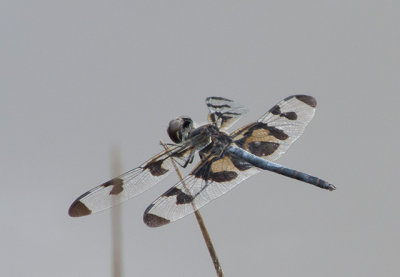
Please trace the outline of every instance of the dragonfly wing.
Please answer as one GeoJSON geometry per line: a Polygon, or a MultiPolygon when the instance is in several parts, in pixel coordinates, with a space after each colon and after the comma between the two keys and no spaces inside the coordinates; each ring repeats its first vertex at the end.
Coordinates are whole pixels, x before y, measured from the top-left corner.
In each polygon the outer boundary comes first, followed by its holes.
{"type": "Polygon", "coordinates": [[[244,107],[237,103],[232,100],[221,97],[207,97],[206,100],[206,104],[209,110],[208,118],[209,122],[214,124],[221,130],[226,130],[240,119],[242,115],[248,112],[244,107]]]}
{"type": "Polygon", "coordinates": [[[73,217],[85,216],[97,212],[101,211],[121,203],[147,190],[156,184],[169,174],[171,168],[173,168],[171,157],[181,160],[188,159],[192,149],[189,142],[184,145],[176,145],[167,150],[160,153],[138,167],[127,172],[107,182],[96,187],[77,198],[70,207],[69,211],[69,215],[73,217]]]}
{"type": "Polygon", "coordinates": [[[222,157],[211,155],[201,162],[198,165],[192,172],[153,202],[146,210],[144,214],[144,222],[150,227],[158,227],[174,221],[194,212],[208,203],[229,191],[242,181],[259,172],[259,170],[243,160],[236,158],[228,153],[222,157]]]}
{"type": "Polygon", "coordinates": [[[253,154],[272,161],[278,159],[303,132],[305,128],[314,116],[316,105],[316,101],[313,97],[305,95],[294,95],[284,99],[273,107],[256,122],[247,125],[233,132],[231,136],[236,145],[253,154]]]}

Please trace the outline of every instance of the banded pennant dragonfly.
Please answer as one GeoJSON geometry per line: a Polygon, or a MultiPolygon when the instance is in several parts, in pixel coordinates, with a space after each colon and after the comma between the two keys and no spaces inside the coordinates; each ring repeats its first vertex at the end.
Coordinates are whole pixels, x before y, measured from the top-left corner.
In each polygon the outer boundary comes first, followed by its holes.
{"type": "Polygon", "coordinates": [[[256,121],[228,134],[226,130],[248,111],[242,106],[228,99],[220,97],[208,97],[205,102],[209,110],[208,119],[210,123],[196,128],[192,120],[187,117],[180,117],[171,121],[167,131],[174,144],[168,149],[155,156],[141,165],[83,194],[74,201],[69,209],[69,216],[78,217],[98,212],[125,201],[145,191],[156,184],[173,171],[173,158],[180,166],[185,167],[192,163],[196,153],[199,153],[200,161],[192,171],[186,177],[164,193],[148,206],[144,213],[144,222],[150,227],[158,227],[177,220],[191,213],[224,194],[249,177],[264,169],[305,182],[330,191],[337,189],[332,184],[313,176],[274,163],[303,132],[305,128],[314,116],[316,105],[316,101],[313,97],[305,95],[293,95],[282,100],[256,121]]]}

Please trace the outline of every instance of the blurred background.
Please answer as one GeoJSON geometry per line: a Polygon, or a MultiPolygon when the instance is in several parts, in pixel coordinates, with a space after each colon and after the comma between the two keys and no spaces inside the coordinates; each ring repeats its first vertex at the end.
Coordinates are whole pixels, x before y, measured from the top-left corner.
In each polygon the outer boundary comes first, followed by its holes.
{"type": "MultiPolygon", "coordinates": [[[[205,123],[207,112],[204,100],[207,96],[221,96],[236,100],[250,109],[246,117],[237,123],[235,128],[255,120],[280,100],[292,94],[302,93],[314,96],[318,102],[316,115],[304,134],[278,162],[324,179],[337,186],[337,191],[330,192],[268,172],[258,174],[201,210],[226,276],[399,276],[400,224],[398,170],[399,161],[400,39],[400,4],[396,1],[76,1],[19,1],[3,0],[0,4],[0,127],[0,171],[1,175],[0,216],[2,223],[0,242],[0,276],[111,276],[111,242],[110,211],[81,218],[70,218],[66,212],[74,199],[86,191],[111,178],[111,149],[120,149],[122,172],[132,169],[161,150],[159,140],[168,141],[166,130],[169,120],[180,115],[188,115],[198,122],[205,123]]],[[[215,276],[215,271],[193,215],[161,228],[149,229],[142,221],[143,210],[157,197],[177,181],[175,173],[153,189],[122,205],[123,276],[215,276]]]]}

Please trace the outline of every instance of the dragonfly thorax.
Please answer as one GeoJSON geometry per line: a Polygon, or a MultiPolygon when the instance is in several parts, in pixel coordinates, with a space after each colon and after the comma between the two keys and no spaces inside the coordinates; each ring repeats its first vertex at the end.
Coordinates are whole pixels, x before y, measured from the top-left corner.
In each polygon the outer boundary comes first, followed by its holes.
{"type": "Polygon", "coordinates": [[[224,151],[232,142],[232,140],[229,135],[224,132],[220,131],[214,124],[208,124],[200,127],[196,129],[191,132],[190,137],[196,137],[196,140],[205,142],[202,148],[197,148],[201,151],[199,153],[201,158],[202,158],[210,154],[221,156],[224,151]]]}

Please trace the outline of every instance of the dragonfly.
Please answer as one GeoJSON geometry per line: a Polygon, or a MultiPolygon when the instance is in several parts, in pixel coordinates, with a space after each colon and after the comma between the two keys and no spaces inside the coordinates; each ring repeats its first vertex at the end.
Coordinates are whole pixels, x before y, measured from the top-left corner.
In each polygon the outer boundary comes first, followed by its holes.
{"type": "Polygon", "coordinates": [[[161,152],[139,166],[92,189],[77,198],[69,208],[69,216],[74,217],[86,216],[110,208],[144,192],[159,182],[174,170],[174,162],[185,168],[191,164],[198,152],[199,161],[192,171],[148,206],[144,213],[143,220],[150,227],[159,227],[179,219],[190,214],[229,191],[246,179],[258,173],[262,170],[267,170],[308,183],[323,189],[331,191],[336,190],[335,186],[319,178],[310,175],[281,165],[274,162],[287,151],[290,145],[302,134],[314,115],[317,103],[314,97],[306,95],[294,95],[283,99],[255,122],[246,125],[230,133],[226,131],[248,111],[245,107],[229,99],[221,97],[206,97],[206,104],[209,110],[208,117],[209,123],[196,127],[192,119],[186,116],[182,116],[170,121],[167,131],[170,138],[174,143],[161,152]]]}

